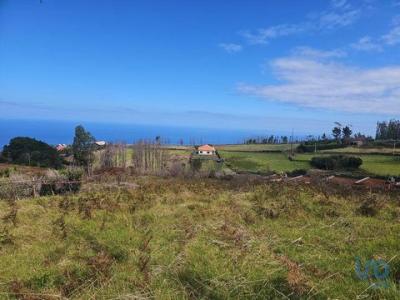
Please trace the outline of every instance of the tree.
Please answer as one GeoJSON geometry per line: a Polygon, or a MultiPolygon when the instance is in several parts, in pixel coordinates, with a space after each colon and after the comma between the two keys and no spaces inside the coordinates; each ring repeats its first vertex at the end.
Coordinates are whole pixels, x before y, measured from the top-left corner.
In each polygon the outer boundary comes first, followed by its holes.
{"type": "Polygon", "coordinates": [[[85,130],[83,126],[80,125],[75,128],[75,135],[72,147],[75,161],[77,164],[85,167],[87,171],[89,171],[94,159],[93,153],[94,149],[95,138],[91,134],[85,130]]]}
{"type": "Polygon", "coordinates": [[[2,154],[4,161],[17,164],[21,164],[26,165],[43,167],[58,168],[62,167],[62,159],[56,149],[55,149],[46,143],[32,138],[26,137],[18,137],[11,139],[9,145],[4,146],[2,154]]]}
{"type": "Polygon", "coordinates": [[[332,134],[334,138],[338,141],[339,141],[341,134],[342,131],[340,127],[336,126],[332,129],[332,134]]]}
{"type": "Polygon", "coordinates": [[[379,140],[398,140],[400,137],[400,120],[391,120],[388,122],[378,122],[377,124],[376,135],[376,139],[379,140]]]}
{"type": "Polygon", "coordinates": [[[164,151],[161,144],[150,141],[140,140],[134,145],[134,149],[132,158],[135,169],[138,173],[147,174],[162,174],[165,170],[167,166],[168,156],[168,152],[164,151]]]}
{"type": "Polygon", "coordinates": [[[352,132],[351,128],[348,125],[346,126],[342,129],[343,140],[346,144],[347,143],[351,140],[350,139],[352,132]]]}

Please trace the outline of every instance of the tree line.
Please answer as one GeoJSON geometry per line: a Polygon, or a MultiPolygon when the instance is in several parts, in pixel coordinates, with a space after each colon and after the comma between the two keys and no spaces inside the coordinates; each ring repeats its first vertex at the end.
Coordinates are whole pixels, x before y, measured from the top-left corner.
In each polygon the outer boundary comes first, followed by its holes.
{"type": "MultiPolygon", "coordinates": [[[[16,137],[10,140],[9,144],[4,146],[3,150],[0,154],[0,162],[19,164],[24,165],[41,167],[59,169],[68,163],[62,156],[60,152],[53,147],[46,143],[29,137],[16,137]]],[[[94,160],[94,156],[93,153],[96,148],[95,139],[92,135],[81,126],[77,126],[75,129],[75,134],[72,146],[72,152],[75,165],[81,166],[88,170],[94,160]]]]}
{"type": "MultiPolygon", "coordinates": [[[[67,148],[62,151],[58,151],[53,147],[44,142],[28,137],[18,137],[11,139],[8,145],[4,146],[3,150],[0,154],[0,162],[57,169],[60,169],[68,165],[79,167],[85,170],[87,174],[91,174],[96,157],[96,150],[100,150],[97,156],[97,165],[101,168],[126,168],[128,156],[127,147],[125,143],[108,144],[99,147],[96,143],[95,137],[81,125],[80,125],[75,128],[75,132],[72,146],[67,148]],[[64,158],[73,157],[72,161],[64,158]]],[[[161,137],[157,136],[154,141],[148,140],[139,140],[133,147],[133,152],[131,160],[133,166],[137,172],[144,173],[159,173],[166,167],[167,161],[167,152],[162,149],[161,142],[161,137]]]]}
{"type": "Polygon", "coordinates": [[[400,120],[395,120],[393,119],[387,122],[385,121],[381,122],[377,122],[376,131],[376,140],[399,140],[400,138],[400,120]]]}
{"type": "Polygon", "coordinates": [[[265,137],[249,138],[244,141],[244,144],[286,144],[289,142],[289,138],[286,136],[277,136],[272,135],[265,137]]]}

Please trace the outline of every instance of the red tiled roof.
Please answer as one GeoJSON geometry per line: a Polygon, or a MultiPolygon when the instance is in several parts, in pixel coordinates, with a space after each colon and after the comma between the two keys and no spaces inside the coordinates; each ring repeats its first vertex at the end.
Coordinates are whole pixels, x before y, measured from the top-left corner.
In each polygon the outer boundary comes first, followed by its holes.
{"type": "Polygon", "coordinates": [[[198,150],[201,151],[215,151],[215,148],[207,144],[208,145],[203,145],[198,147],[198,150]]]}

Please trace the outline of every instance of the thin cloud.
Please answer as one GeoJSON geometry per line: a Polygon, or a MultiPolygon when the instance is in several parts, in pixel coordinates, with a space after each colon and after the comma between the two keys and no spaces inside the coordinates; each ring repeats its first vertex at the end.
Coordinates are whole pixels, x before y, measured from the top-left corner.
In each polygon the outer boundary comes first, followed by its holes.
{"type": "Polygon", "coordinates": [[[310,15],[306,21],[295,24],[282,24],[259,29],[251,31],[252,30],[243,30],[238,33],[246,39],[249,44],[257,45],[258,44],[267,44],[272,40],[281,37],[296,35],[307,32],[320,31],[328,31],[337,29],[351,25],[359,19],[361,15],[361,9],[353,8],[346,0],[336,0],[332,1],[329,9],[325,11],[320,12],[310,15]]]}
{"type": "Polygon", "coordinates": [[[383,51],[385,47],[392,46],[396,46],[394,45],[400,44],[400,15],[397,15],[392,18],[390,31],[380,37],[375,39],[369,36],[365,36],[359,39],[357,42],[350,45],[353,49],[361,51],[378,52],[383,51]]]}
{"type": "Polygon", "coordinates": [[[315,59],[339,58],[341,58],[347,56],[347,52],[341,49],[337,49],[326,51],[324,51],[304,46],[300,47],[296,47],[292,52],[294,56],[300,56],[315,59]]]}
{"type": "Polygon", "coordinates": [[[246,84],[239,85],[238,90],[242,93],[253,95],[272,101],[291,103],[303,107],[328,109],[332,110],[363,113],[378,113],[387,114],[400,113],[400,66],[395,66],[383,68],[360,69],[330,62],[324,62],[303,58],[288,57],[276,60],[271,64],[277,78],[283,83],[258,86],[246,84]]]}
{"type": "Polygon", "coordinates": [[[0,107],[9,108],[21,108],[26,109],[26,108],[30,109],[43,110],[50,110],[54,108],[54,107],[40,103],[25,102],[9,101],[4,100],[0,100],[0,107]]]}
{"type": "Polygon", "coordinates": [[[305,24],[283,24],[262,29],[258,29],[258,30],[254,32],[245,30],[238,33],[245,38],[250,44],[267,44],[270,40],[281,37],[286,36],[297,34],[306,31],[309,26],[305,24]]]}
{"type": "Polygon", "coordinates": [[[345,8],[349,6],[348,2],[346,1],[348,0],[332,0],[331,3],[332,6],[336,8],[345,8]]]}
{"type": "Polygon", "coordinates": [[[238,44],[230,43],[220,43],[219,46],[221,48],[227,52],[230,53],[234,53],[241,52],[243,49],[242,45],[238,44]]]}
{"type": "Polygon", "coordinates": [[[378,52],[383,51],[383,48],[381,44],[379,43],[374,42],[372,38],[368,36],[366,36],[361,38],[355,43],[351,44],[351,47],[356,50],[362,51],[373,52],[378,52]]]}
{"type": "Polygon", "coordinates": [[[400,43],[400,25],[397,25],[390,30],[390,32],[384,35],[383,35],[382,39],[387,45],[391,46],[396,45],[400,43]]]}
{"type": "Polygon", "coordinates": [[[320,15],[319,20],[319,25],[321,29],[330,30],[334,30],[339,28],[348,26],[354,23],[361,15],[361,11],[358,9],[350,9],[352,10],[342,11],[329,11],[324,13],[320,15]]]}

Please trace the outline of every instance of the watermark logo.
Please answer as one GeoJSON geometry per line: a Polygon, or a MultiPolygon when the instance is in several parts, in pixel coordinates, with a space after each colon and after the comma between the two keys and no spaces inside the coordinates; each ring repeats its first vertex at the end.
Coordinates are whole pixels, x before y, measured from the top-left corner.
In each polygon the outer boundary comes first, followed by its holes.
{"type": "Polygon", "coordinates": [[[390,271],[390,267],[388,263],[381,259],[371,259],[366,261],[363,266],[359,257],[356,257],[355,262],[355,272],[357,276],[360,280],[367,280],[373,283],[372,288],[384,288],[388,287],[387,279],[389,278],[390,271]]]}

